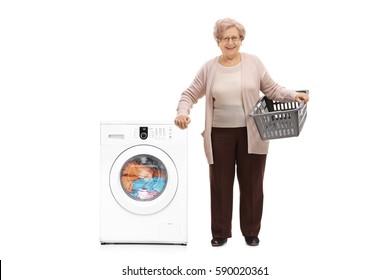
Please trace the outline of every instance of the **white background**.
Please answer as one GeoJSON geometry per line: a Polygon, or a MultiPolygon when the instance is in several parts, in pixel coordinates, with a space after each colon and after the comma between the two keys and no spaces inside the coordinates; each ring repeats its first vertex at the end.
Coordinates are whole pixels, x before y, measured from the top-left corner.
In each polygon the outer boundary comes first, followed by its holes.
{"type": "Polygon", "coordinates": [[[267,266],[270,275],[264,279],[389,279],[390,242],[388,149],[389,97],[388,80],[390,63],[388,27],[390,23],[385,1],[251,1],[200,1],[158,0],[136,1],[90,1],[84,0],[52,1],[14,1],[0,2],[0,163],[0,255],[3,279],[150,279],[145,277],[121,276],[124,267],[173,268],[201,268],[214,271],[206,276],[177,278],[200,279],[226,279],[215,275],[216,266],[267,266]],[[202,64],[220,52],[212,36],[215,20],[231,16],[245,25],[247,32],[241,51],[259,55],[276,82],[293,89],[310,89],[311,95],[307,122],[299,138],[275,140],[271,144],[265,181],[265,202],[260,247],[246,247],[239,229],[237,191],[234,210],[233,237],[221,248],[211,248],[208,176],[208,167],[204,156],[201,136],[204,120],[204,99],[194,106],[191,116],[193,121],[189,130],[189,246],[99,246],[99,126],[101,120],[173,120],[179,96],[190,83],[202,64]]]}

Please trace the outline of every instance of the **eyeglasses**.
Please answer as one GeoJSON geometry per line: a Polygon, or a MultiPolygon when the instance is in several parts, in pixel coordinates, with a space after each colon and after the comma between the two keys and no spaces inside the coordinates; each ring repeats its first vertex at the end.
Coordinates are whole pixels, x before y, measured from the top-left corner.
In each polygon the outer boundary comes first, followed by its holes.
{"type": "Polygon", "coordinates": [[[221,41],[225,43],[227,43],[231,40],[235,43],[239,41],[240,40],[242,39],[239,37],[233,36],[231,37],[226,37],[222,38],[222,39],[221,41]]]}

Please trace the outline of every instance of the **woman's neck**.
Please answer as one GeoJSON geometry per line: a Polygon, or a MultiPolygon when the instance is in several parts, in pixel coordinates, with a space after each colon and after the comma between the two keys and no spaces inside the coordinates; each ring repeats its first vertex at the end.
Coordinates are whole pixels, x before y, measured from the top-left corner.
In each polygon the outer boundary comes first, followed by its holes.
{"type": "Polygon", "coordinates": [[[240,63],[241,62],[241,58],[240,54],[235,55],[237,56],[232,57],[220,56],[219,60],[218,61],[221,65],[229,67],[230,66],[234,66],[240,63]]]}

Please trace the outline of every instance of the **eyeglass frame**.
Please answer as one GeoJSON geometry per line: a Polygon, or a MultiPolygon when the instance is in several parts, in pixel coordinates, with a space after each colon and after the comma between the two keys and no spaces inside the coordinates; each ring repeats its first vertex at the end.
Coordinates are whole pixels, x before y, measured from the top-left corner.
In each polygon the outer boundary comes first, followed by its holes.
{"type": "Polygon", "coordinates": [[[222,38],[221,37],[220,42],[226,43],[230,42],[231,39],[233,43],[236,43],[242,40],[243,39],[240,35],[240,37],[232,36],[233,37],[228,37],[222,38]]]}

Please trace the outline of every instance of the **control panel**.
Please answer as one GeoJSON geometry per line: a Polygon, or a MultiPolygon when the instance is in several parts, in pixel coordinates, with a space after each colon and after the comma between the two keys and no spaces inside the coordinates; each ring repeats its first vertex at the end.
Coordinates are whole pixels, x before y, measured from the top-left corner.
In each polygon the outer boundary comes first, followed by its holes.
{"type": "Polygon", "coordinates": [[[141,126],[137,129],[134,129],[133,134],[133,138],[139,138],[137,139],[148,140],[146,139],[153,140],[171,140],[173,136],[172,137],[173,132],[171,126],[141,126]]]}

